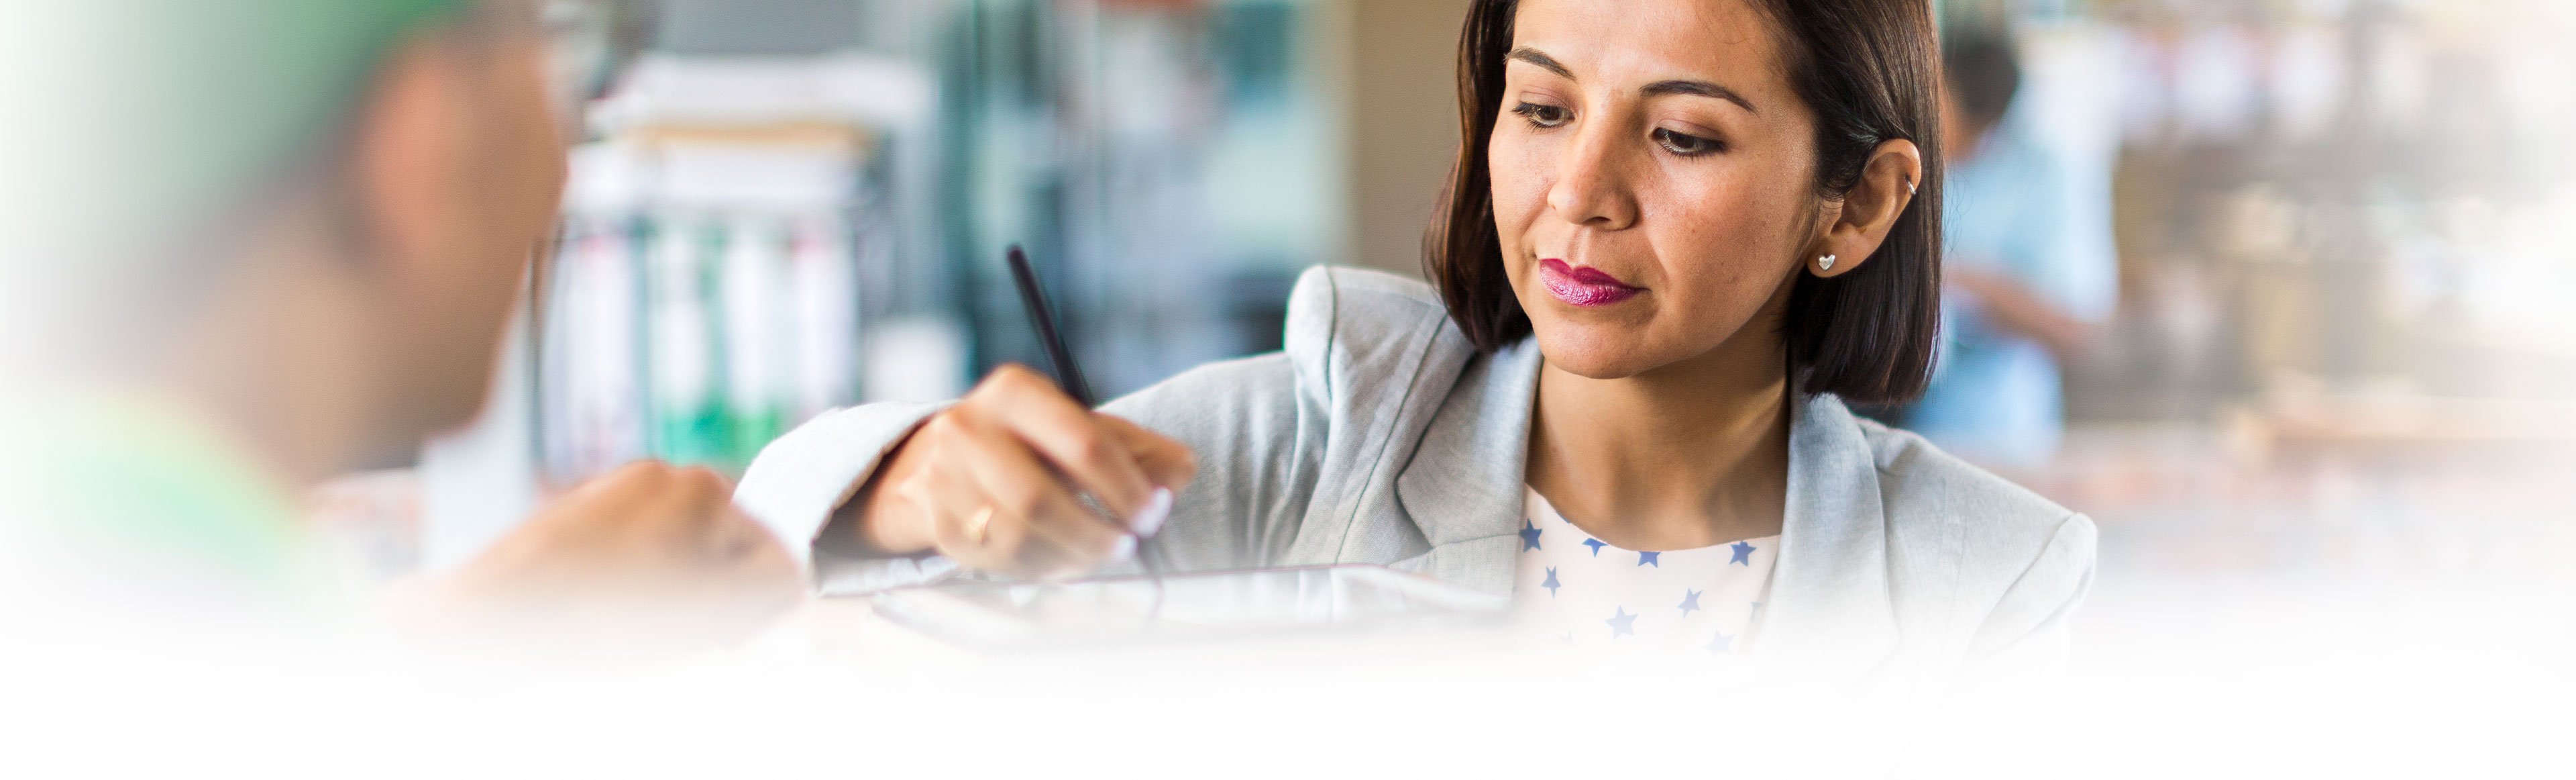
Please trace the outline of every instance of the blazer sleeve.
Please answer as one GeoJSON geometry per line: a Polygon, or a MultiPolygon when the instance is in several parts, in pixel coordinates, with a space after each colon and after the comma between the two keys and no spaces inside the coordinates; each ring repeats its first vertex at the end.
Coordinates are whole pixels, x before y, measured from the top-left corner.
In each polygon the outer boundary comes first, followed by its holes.
{"type": "Polygon", "coordinates": [[[2061,680],[2071,646],[2070,617],[2087,595],[2095,567],[2095,527],[2086,516],[2070,513],[2056,528],[2038,554],[2007,589],[1973,636],[1960,676],[1949,681],[1948,696],[1934,700],[1919,728],[1895,751],[1917,766],[1948,767],[1962,775],[1986,778],[2047,778],[2064,776],[2055,747],[2073,738],[2060,711],[2061,680]]]}
{"type": "MultiPolygon", "coordinates": [[[[1258,567],[1291,538],[1314,484],[1312,440],[1321,436],[1303,426],[1291,367],[1283,354],[1206,365],[1105,405],[1102,410],[1187,444],[1198,457],[1199,473],[1176,497],[1172,518],[1154,540],[1154,553],[1174,571],[1258,567]]],[[[746,472],[736,492],[735,501],[808,561],[818,590],[832,594],[862,593],[938,580],[958,568],[943,557],[860,558],[814,542],[836,512],[872,477],[888,453],[943,405],[877,404],[836,411],[801,426],[765,448],[746,472]]],[[[1105,573],[1134,570],[1132,563],[1105,573]]]]}
{"type": "Polygon", "coordinates": [[[1970,645],[1966,664],[1972,671],[2016,675],[2036,675],[2036,679],[2054,679],[2062,670],[2071,646],[2070,618],[2088,595],[2096,564],[2096,530],[2092,520],[2081,514],[2071,514],[2060,524],[2040,552],[2011,585],[1984,619],[1970,645]]]}
{"type": "MultiPolygon", "coordinates": [[[[1173,571],[1252,567],[1271,562],[1292,540],[1316,489],[1330,426],[1326,349],[1335,331],[1332,277],[1319,268],[1304,275],[1290,301],[1285,352],[1207,364],[1106,404],[1101,409],[1188,445],[1199,459],[1196,479],[1176,495],[1173,514],[1152,545],[1152,552],[1173,571]]],[[[817,589],[832,594],[857,593],[930,581],[954,573],[956,565],[938,556],[879,559],[856,558],[813,543],[832,517],[874,473],[885,456],[943,404],[873,404],[830,413],[800,427],[765,448],[748,469],[736,493],[736,503],[773,530],[810,564],[817,589]]],[[[1106,572],[1135,571],[1132,562],[1106,572]]]]}

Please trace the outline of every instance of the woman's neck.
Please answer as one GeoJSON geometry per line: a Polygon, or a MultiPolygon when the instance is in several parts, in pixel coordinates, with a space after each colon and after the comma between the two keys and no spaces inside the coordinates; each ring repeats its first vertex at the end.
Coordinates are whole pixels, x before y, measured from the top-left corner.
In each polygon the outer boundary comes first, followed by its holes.
{"type": "Polygon", "coordinates": [[[1541,368],[1526,478],[1567,518],[1604,541],[1627,549],[1655,551],[1694,548],[1780,533],[1785,502],[1790,415],[1786,360],[1780,339],[1768,329],[1749,325],[1744,333],[1704,355],[1632,377],[1594,380],[1547,365],[1541,368]]]}

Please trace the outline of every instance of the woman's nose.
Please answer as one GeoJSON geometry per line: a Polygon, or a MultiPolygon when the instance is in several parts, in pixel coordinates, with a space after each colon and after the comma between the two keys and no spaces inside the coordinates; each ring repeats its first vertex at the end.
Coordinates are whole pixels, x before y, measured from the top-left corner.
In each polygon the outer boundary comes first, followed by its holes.
{"type": "Polygon", "coordinates": [[[1635,222],[1638,209],[1625,177],[1618,148],[1619,135],[1613,123],[1586,123],[1580,130],[1566,157],[1560,161],[1558,175],[1549,192],[1547,202],[1553,211],[1568,222],[1604,230],[1623,230],[1635,222]]]}

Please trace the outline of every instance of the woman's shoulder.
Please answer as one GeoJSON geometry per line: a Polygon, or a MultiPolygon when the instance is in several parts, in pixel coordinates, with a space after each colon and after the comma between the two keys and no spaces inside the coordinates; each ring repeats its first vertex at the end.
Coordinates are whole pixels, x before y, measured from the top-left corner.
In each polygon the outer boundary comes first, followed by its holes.
{"type": "Polygon", "coordinates": [[[1888,523],[1899,544],[1937,545],[1980,565],[1965,568],[2016,574],[2053,562],[2089,570],[2094,548],[2094,529],[2090,519],[2030,490],[1939,449],[1919,435],[1863,419],[1855,419],[1870,447],[1888,523]]]}
{"type": "Polygon", "coordinates": [[[1288,301],[1282,352],[1202,365],[1107,405],[1109,410],[1173,433],[1230,427],[1248,420],[1263,422],[1264,435],[1287,436],[1299,425],[1358,426],[1390,432],[1418,431],[1440,400],[1454,390],[1476,350],[1450,321],[1437,293],[1424,282],[1386,272],[1319,265],[1302,273],[1288,301]]]}
{"type": "Polygon", "coordinates": [[[1330,349],[1338,342],[1367,342],[1448,331],[1464,340],[1448,322],[1446,308],[1436,290],[1421,280],[1376,270],[1331,266],[1313,266],[1302,273],[1291,292],[1285,324],[1285,341],[1290,354],[1330,349]]]}
{"type": "Polygon", "coordinates": [[[1283,344],[1301,385],[1339,406],[1385,395],[1409,396],[1423,382],[1453,382],[1476,349],[1452,323],[1436,290],[1422,281],[1381,271],[1319,265],[1303,272],[1289,297],[1283,344]]]}

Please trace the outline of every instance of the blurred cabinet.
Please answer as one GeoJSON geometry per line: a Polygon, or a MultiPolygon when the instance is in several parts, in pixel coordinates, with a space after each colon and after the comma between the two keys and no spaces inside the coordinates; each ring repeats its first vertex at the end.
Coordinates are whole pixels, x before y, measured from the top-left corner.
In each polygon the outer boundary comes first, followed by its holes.
{"type": "Polygon", "coordinates": [[[575,150],[560,245],[544,277],[538,373],[539,439],[545,473],[558,483],[579,480],[642,456],[737,471],[786,428],[831,408],[859,402],[863,324],[872,288],[888,287],[900,211],[888,186],[889,147],[903,137],[904,119],[921,115],[930,95],[926,74],[901,61],[845,55],[810,58],[739,58],[662,55],[645,60],[593,114],[601,138],[575,150]]]}
{"type": "Polygon", "coordinates": [[[566,485],[641,456],[738,470],[772,438],[822,410],[867,400],[950,398],[996,363],[1043,361],[999,258],[1012,243],[1028,247],[1098,388],[1122,394],[1203,362],[1277,348],[1289,284],[1300,269],[1348,254],[1345,71],[1330,67],[1350,34],[1347,4],[1334,0],[917,0],[669,0],[653,5],[654,49],[592,104],[590,141],[575,151],[561,241],[537,282],[534,443],[546,482],[566,485]]]}

